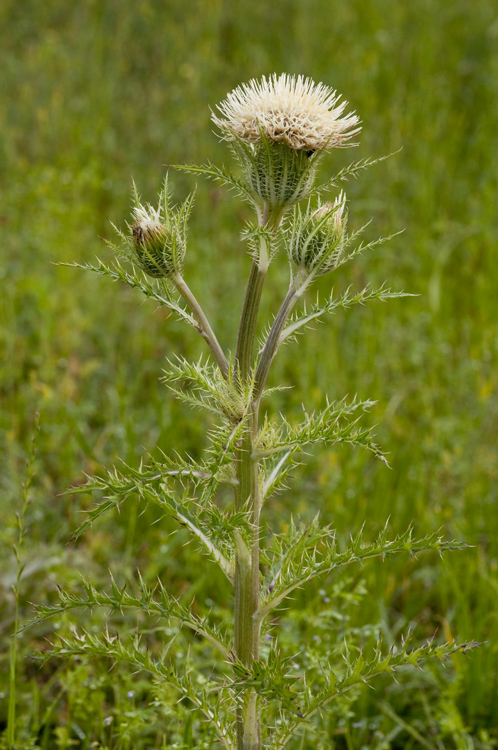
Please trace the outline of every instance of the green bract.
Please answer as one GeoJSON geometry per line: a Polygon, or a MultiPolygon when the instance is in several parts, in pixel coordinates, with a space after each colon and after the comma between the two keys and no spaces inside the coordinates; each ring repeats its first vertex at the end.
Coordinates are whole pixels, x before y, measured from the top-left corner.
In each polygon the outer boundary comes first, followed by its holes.
{"type": "Polygon", "coordinates": [[[136,257],[140,267],[149,275],[153,277],[171,276],[175,271],[175,265],[170,247],[171,235],[167,227],[147,215],[146,217],[137,217],[137,223],[132,226],[132,233],[136,257]]]}
{"type": "Polygon", "coordinates": [[[340,261],[344,250],[347,222],[347,215],[345,211],[346,196],[342,192],[333,204],[329,203],[321,205],[312,213],[309,208],[304,214],[300,209],[296,209],[293,226],[293,230],[289,244],[289,258],[294,265],[316,276],[322,275],[334,269],[340,261]]]}
{"type": "Polygon", "coordinates": [[[284,210],[309,196],[314,186],[317,166],[321,153],[313,151],[296,150],[283,143],[271,142],[264,136],[259,144],[248,144],[238,139],[230,144],[235,152],[243,168],[249,189],[257,202],[262,204],[272,212],[284,210]]]}

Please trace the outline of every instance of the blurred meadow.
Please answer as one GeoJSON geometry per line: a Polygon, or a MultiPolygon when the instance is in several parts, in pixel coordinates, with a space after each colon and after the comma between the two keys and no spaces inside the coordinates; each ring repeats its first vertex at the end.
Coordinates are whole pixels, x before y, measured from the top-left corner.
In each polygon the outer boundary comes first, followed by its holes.
{"type": "MultiPolygon", "coordinates": [[[[222,619],[230,605],[229,592],[173,525],[131,498],[76,542],[67,544],[93,497],[61,493],[121,459],[136,467],[146,454],[186,452],[195,457],[205,444],[206,419],[176,402],[159,380],[166,356],[200,357],[204,343],[127,287],[55,263],[112,258],[101,237],[113,237],[109,220],[121,226],[129,217],[132,176],[144,200],[154,203],[168,164],[212,162],[229,164],[229,153],[213,132],[209,112],[235,85],[271,72],[301,73],[338,89],[364,124],[359,148],[329,154],[320,173],[324,178],[354,160],[400,152],[346,184],[352,229],[371,221],[366,238],[405,232],[319,282],[319,294],[382,284],[418,295],[341,312],[281,351],[269,383],[291,385],[267,403],[268,410],[298,416],[303,402],[310,410],[347,394],[377,400],[366,421],[389,454],[390,467],[347,447],[316,451],[297,472],[288,492],[271,501],[265,515],[273,529],[288,522],[291,513],[310,519],[318,512],[345,539],[365,524],[365,536],[373,539],[388,520],[393,536],[413,521],[418,537],[440,528],[444,536],[468,542],[465,551],[373,562],[351,570],[345,583],[331,578],[300,592],[282,621],[284,636],[301,644],[326,642],[331,628],[354,629],[371,622],[389,644],[411,629],[416,641],[433,636],[485,642],[479,649],[398,683],[385,680],[358,692],[351,713],[323,714],[322,741],[302,739],[299,749],[498,748],[498,220],[498,6],[489,0],[355,0],[276,0],[272,3],[217,0],[4,1],[0,4],[0,167],[2,240],[0,254],[0,443],[2,455],[0,523],[0,728],[7,726],[9,653],[15,615],[16,560],[13,551],[36,412],[41,418],[26,527],[19,595],[21,625],[32,617],[32,603],[53,601],[57,584],[77,588],[80,571],[105,588],[111,571],[120,583],[134,579],[138,566],[149,583],[158,578],[187,605],[194,596],[222,619]],[[342,600],[342,621],[335,624],[328,605],[332,589],[342,600]]],[[[22,631],[18,639],[17,688],[18,748],[190,748],[203,730],[172,694],[170,716],[156,710],[148,677],[98,662],[52,662],[40,668],[31,656],[71,623],[65,619],[22,631]]],[[[250,214],[244,205],[214,184],[198,180],[185,277],[208,312],[223,345],[232,350],[250,261],[239,232],[250,214]]],[[[262,321],[275,313],[287,284],[287,262],[277,257],[265,288],[262,321]]],[[[170,170],[177,201],[186,197],[196,179],[170,170]]],[[[75,613],[72,619],[98,631],[105,626],[105,613],[75,613]]]]}

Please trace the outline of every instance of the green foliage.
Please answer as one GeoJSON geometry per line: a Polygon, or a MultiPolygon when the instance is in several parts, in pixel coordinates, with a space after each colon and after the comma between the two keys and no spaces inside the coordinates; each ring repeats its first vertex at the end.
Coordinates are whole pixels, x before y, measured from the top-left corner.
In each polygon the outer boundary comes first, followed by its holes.
{"type": "Polygon", "coordinates": [[[259,619],[263,618],[294,590],[316,577],[336,570],[353,562],[361,562],[372,557],[380,557],[382,560],[398,552],[408,551],[412,554],[422,551],[432,549],[442,552],[446,550],[465,548],[465,544],[443,540],[435,533],[423,539],[416,540],[412,539],[412,529],[408,528],[405,533],[391,541],[387,540],[388,529],[387,524],[373,544],[364,544],[362,531],[356,535],[347,549],[343,551],[338,551],[334,532],[328,528],[320,528],[315,517],[313,522],[301,530],[291,523],[287,534],[279,536],[273,535],[274,546],[265,552],[265,561],[272,571],[271,579],[257,615],[259,619]]]}
{"type": "Polygon", "coordinates": [[[280,423],[270,423],[267,419],[261,430],[256,447],[258,456],[264,457],[283,451],[290,450],[292,454],[303,451],[309,446],[318,443],[329,445],[340,443],[348,443],[353,446],[365,448],[386,463],[386,460],[380,448],[374,444],[370,435],[370,430],[357,427],[360,416],[350,422],[348,418],[359,410],[364,411],[372,407],[373,403],[368,401],[360,402],[356,400],[349,403],[345,401],[330,403],[321,412],[310,414],[305,413],[304,420],[299,424],[294,426],[288,423],[285,418],[281,418],[280,423]]]}
{"type": "Polygon", "coordinates": [[[150,298],[174,312],[181,320],[186,322],[195,327],[195,321],[192,315],[185,310],[174,297],[170,290],[165,283],[150,281],[142,270],[133,266],[131,270],[123,268],[118,259],[114,261],[108,266],[97,258],[97,265],[72,263],[64,264],[72,267],[94,272],[109,278],[113,281],[122,281],[131,287],[140,290],[145,297],[150,298]]]}
{"type": "Polygon", "coordinates": [[[305,328],[315,321],[320,322],[320,318],[324,315],[334,313],[337,309],[342,309],[346,310],[353,305],[360,304],[376,299],[382,301],[409,296],[415,296],[401,292],[393,292],[383,286],[373,292],[367,286],[362,291],[352,294],[349,287],[340,298],[335,299],[333,290],[329,300],[325,303],[318,300],[308,311],[304,305],[304,312],[296,314],[289,321],[284,328],[280,336],[281,343],[288,339],[292,339],[300,329],[305,328]]]}

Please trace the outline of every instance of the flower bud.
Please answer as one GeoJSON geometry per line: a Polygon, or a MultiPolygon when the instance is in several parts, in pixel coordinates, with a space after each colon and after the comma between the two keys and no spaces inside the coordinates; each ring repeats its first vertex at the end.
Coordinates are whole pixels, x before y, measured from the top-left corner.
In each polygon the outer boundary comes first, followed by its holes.
{"type": "Polygon", "coordinates": [[[347,220],[345,209],[346,198],[342,191],[333,204],[325,203],[313,212],[303,215],[299,213],[291,239],[289,253],[291,261],[297,266],[315,275],[322,275],[334,269],[338,263],[343,251],[347,220]]]}
{"type": "Polygon", "coordinates": [[[170,233],[165,225],[159,220],[158,213],[153,208],[148,214],[143,208],[134,210],[135,222],[131,229],[133,240],[133,245],[136,258],[141,268],[149,275],[157,278],[171,276],[175,271],[175,266],[170,249],[170,233]]]}
{"type": "Polygon", "coordinates": [[[191,197],[176,211],[169,206],[168,186],[166,180],[164,188],[161,192],[158,209],[154,209],[148,204],[144,207],[139,201],[138,196],[135,189],[135,205],[133,209],[133,215],[134,223],[129,227],[130,231],[129,246],[137,263],[145,273],[155,278],[170,277],[182,273],[183,266],[186,250],[186,238],[187,222],[192,204],[191,197]]]}

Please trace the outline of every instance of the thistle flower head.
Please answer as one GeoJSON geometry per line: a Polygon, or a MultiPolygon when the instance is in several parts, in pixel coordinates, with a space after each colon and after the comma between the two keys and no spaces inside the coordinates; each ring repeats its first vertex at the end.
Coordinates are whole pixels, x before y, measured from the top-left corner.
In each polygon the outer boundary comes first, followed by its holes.
{"type": "Polygon", "coordinates": [[[299,268],[304,269],[310,274],[317,275],[322,275],[334,269],[337,265],[343,253],[347,222],[347,214],[345,210],[346,200],[346,194],[342,191],[333,203],[324,203],[314,211],[303,214],[299,211],[296,217],[295,228],[292,235],[289,250],[290,261],[299,268]]]}
{"type": "Polygon", "coordinates": [[[219,115],[213,113],[212,119],[221,130],[225,140],[229,142],[244,172],[251,199],[264,222],[278,224],[289,207],[312,195],[319,161],[327,150],[353,144],[348,141],[360,131],[358,116],[344,113],[347,105],[334,91],[323,84],[315,84],[309,77],[272,74],[269,78],[255,79],[234,89],[218,107],[219,115]]]}
{"type": "Polygon", "coordinates": [[[352,144],[347,142],[360,131],[359,119],[354,113],[344,116],[347,102],[340,102],[340,97],[333,90],[321,83],[316,84],[309,78],[273,74],[268,78],[264,77],[259,81],[255,79],[234,89],[218,107],[221,118],[213,114],[212,119],[221,130],[227,140],[239,139],[250,144],[262,143],[263,136],[271,143],[284,143],[293,150],[320,151],[352,144]]]}
{"type": "Polygon", "coordinates": [[[134,193],[133,224],[129,226],[130,232],[129,245],[136,261],[145,273],[156,278],[172,276],[176,274],[181,274],[186,250],[186,238],[187,220],[193,200],[188,199],[178,211],[172,209],[169,204],[167,180],[159,197],[159,204],[157,210],[149,204],[142,206],[135,188],[134,193]]]}
{"type": "Polygon", "coordinates": [[[176,271],[169,245],[170,233],[166,224],[161,221],[160,208],[156,209],[150,206],[144,207],[140,205],[132,210],[135,221],[131,228],[135,256],[141,268],[149,275],[157,278],[170,276],[176,271]]]}

